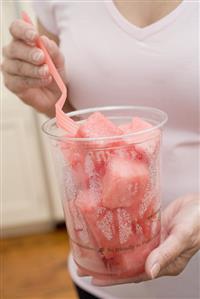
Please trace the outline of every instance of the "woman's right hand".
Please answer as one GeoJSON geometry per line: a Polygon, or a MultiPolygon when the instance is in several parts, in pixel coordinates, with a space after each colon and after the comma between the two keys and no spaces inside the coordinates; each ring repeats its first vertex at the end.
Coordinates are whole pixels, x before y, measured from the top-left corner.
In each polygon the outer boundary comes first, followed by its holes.
{"type": "MultiPolygon", "coordinates": [[[[4,59],[1,68],[3,74],[5,86],[14,93],[24,102],[39,111],[51,117],[55,115],[55,104],[59,97],[60,92],[57,86],[49,72],[48,66],[44,62],[45,58],[42,50],[36,47],[35,42],[38,36],[36,29],[34,29],[33,25],[29,24],[22,20],[16,20],[11,25],[9,30],[12,36],[11,42],[3,48],[3,53],[4,59]]],[[[65,81],[64,62],[64,58],[57,45],[54,41],[45,36],[41,36],[42,40],[63,80],[65,81]]]]}

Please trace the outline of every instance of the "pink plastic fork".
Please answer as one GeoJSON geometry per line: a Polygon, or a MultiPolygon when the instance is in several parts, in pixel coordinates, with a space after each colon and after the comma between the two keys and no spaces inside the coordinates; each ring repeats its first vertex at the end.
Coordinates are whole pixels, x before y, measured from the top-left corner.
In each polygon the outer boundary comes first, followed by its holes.
{"type": "MultiPolygon", "coordinates": [[[[36,43],[37,47],[43,50],[45,57],[45,63],[48,65],[50,73],[56,82],[61,92],[61,96],[55,105],[56,111],[56,122],[57,126],[67,131],[70,135],[74,136],[76,133],[78,128],[78,124],[64,113],[62,109],[66,100],[67,96],[67,90],[65,85],[56,68],[49,54],[42,41],[40,37],[36,40],[36,43]]],[[[23,20],[30,24],[34,25],[33,24],[30,18],[27,14],[26,12],[22,12],[22,16],[23,20]]]]}

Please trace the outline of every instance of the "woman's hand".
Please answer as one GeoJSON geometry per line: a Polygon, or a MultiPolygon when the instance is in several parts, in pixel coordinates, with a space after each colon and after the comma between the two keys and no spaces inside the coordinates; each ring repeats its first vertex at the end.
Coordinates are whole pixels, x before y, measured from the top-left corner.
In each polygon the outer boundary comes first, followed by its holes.
{"type": "MultiPolygon", "coordinates": [[[[36,47],[35,42],[38,36],[38,34],[33,26],[21,20],[15,20],[10,27],[10,32],[13,38],[9,44],[3,48],[3,53],[4,59],[1,68],[3,74],[5,86],[27,104],[30,105],[40,112],[47,114],[49,116],[54,116],[55,114],[54,106],[60,94],[60,92],[49,72],[48,66],[44,62],[45,58],[42,50],[36,47]]],[[[63,79],[65,79],[64,70],[64,58],[55,42],[45,36],[41,36],[42,39],[55,65],[63,79]]]]}
{"type": "Polygon", "coordinates": [[[162,241],[159,247],[158,247],[151,252],[146,261],[145,268],[145,273],[133,279],[107,280],[103,281],[101,280],[93,279],[93,284],[98,285],[110,285],[122,283],[136,282],[140,282],[162,276],[174,276],[180,274],[184,269],[191,258],[200,248],[200,199],[196,196],[191,195],[179,198],[170,204],[163,213],[162,218],[162,241]]]}

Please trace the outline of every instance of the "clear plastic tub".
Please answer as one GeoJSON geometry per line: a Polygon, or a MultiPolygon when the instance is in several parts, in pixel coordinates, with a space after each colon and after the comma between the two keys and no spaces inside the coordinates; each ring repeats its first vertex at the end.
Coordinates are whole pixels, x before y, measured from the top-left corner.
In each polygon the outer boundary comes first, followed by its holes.
{"type": "Polygon", "coordinates": [[[100,111],[118,125],[130,122],[133,116],[137,116],[149,122],[152,126],[139,132],[118,136],[99,138],[68,138],[65,132],[57,128],[55,119],[47,121],[43,126],[43,130],[49,137],[58,173],[58,178],[62,194],[62,199],[66,223],[74,259],[78,266],[83,269],[90,275],[100,278],[113,277],[123,278],[136,276],[144,271],[145,260],[151,251],[159,244],[161,223],[160,214],[160,153],[162,129],[167,120],[167,114],[157,109],[146,107],[122,106],[105,107],[81,110],[67,114],[72,117],[79,118],[79,122],[83,122],[93,112],[100,111]]]}

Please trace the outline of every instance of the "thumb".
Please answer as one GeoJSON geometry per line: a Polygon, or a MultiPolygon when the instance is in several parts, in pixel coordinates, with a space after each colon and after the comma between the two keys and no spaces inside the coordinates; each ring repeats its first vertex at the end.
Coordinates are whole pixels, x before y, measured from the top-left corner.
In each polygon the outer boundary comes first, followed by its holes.
{"type": "MultiPolygon", "coordinates": [[[[64,57],[59,48],[57,44],[52,40],[45,36],[41,36],[41,38],[44,44],[56,67],[58,71],[62,77],[65,76],[65,71],[64,73],[65,68],[65,64],[64,57]]],[[[66,77],[62,78],[65,79],[65,78],[66,77]]]]}
{"type": "Polygon", "coordinates": [[[180,255],[184,249],[184,246],[183,241],[174,234],[172,234],[168,236],[168,237],[161,245],[151,252],[146,261],[145,265],[145,269],[148,276],[152,279],[158,276],[159,272],[168,265],[180,255]]]}

